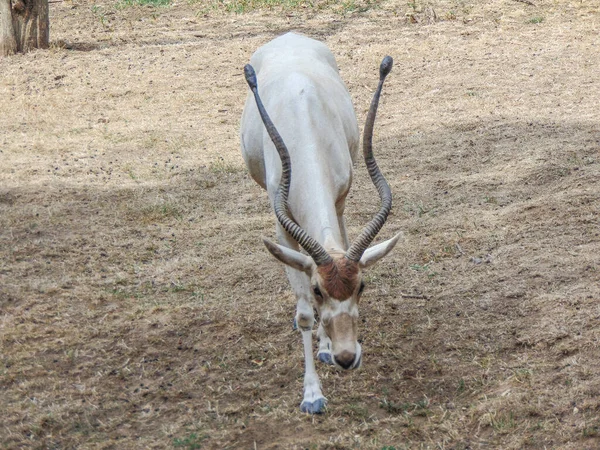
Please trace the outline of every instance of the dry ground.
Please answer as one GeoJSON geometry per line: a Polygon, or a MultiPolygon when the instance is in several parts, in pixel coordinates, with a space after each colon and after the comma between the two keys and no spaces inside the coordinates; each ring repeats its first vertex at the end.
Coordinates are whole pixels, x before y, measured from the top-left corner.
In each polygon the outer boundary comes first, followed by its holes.
{"type": "MultiPolygon", "coordinates": [[[[307,4],[231,12],[245,3],[183,2],[157,7],[77,0],[51,4],[52,49],[0,60],[0,448],[66,449],[213,448],[248,449],[519,448],[594,449],[600,447],[600,112],[600,15],[596,1],[525,0],[355,1],[307,4]],[[259,236],[275,234],[266,194],[247,177],[238,148],[238,123],[247,89],[241,73],[254,48],[290,28],[324,40],[335,53],[362,122],[375,84],[379,60],[388,53],[397,61],[387,83],[376,128],[376,153],[395,193],[395,208],[380,238],[402,230],[406,238],[393,255],[367,273],[368,283],[361,309],[364,364],[360,371],[344,374],[322,364],[318,368],[330,409],[321,417],[300,414],[303,366],[300,336],[290,327],[295,305],[281,266],[264,250],[259,236]]],[[[346,214],[353,237],[377,208],[376,194],[360,164],[346,214]]]]}

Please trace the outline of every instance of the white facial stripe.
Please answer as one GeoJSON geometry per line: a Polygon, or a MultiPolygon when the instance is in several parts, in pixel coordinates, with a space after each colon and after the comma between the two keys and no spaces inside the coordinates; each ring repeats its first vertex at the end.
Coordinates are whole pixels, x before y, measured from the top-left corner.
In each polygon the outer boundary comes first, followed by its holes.
{"type": "Polygon", "coordinates": [[[354,318],[358,318],[359,314],[358,306],[355,302],[354,305],[352,301],[353,300],[349,299],[341,302],[335,301],[329,303],[321,308],[319,313],[322,321],[326,325],[333,318],[343,314],[347,314],[354,318]],[[330,307],[335,304],[335,307],[330,307]]]}
{"type": "Polygon", "coordinates": [[[325,324],[327,325],[330,321],[333,316],[329,309],[327,309],[323,308],[320,312],[321,321],[325,324]]]}
{"type": "Polygon", "coordinates": [[[352,317],[358,317],[359,313],[357,304],[352,302],[350,299],[344,301],[338,302],[338,306],[332,316],[336,316],[344,313],[348,314],[352,317]]]}

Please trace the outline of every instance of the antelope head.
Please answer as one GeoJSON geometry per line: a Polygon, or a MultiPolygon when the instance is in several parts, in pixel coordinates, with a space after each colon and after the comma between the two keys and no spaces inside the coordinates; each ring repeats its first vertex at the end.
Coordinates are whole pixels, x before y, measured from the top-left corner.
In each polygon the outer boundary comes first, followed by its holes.
{"type": "Polygon", "coordinates": [[[378,167],[372,151],[373,128],[380,96],[384,81],[393,66],[393,58],[386,56],[380,66],[380,79],[368,112],[363,137],[363,155],[371,178],[378,191],[382,205],[375,217],[371,220],[346,252],[328,251],[318,242],[310,236],[289,216],[287,204],[291,179],[291,167],[289,154],[286,146],[267,113],[258,94],[255,72],[251,65],[245,65],[245,78],[254,95],[259,112],[269,135],[279,154],[282,164],[281,180],[274,201],[274,209],[278,220],[284,229],[295,239],[308,255],[264,239],[267,249],[281,262],[308,275],[311,281],[311,288],[324,332],[331,341],[332,362],[343,369],[354,369],[361,365],[361,347],[358,341],[358,304],[365,285],[362,279],[362,270],[378,261],[390,252],[398,241],[400,234],[369,249],[370,244],[384,225],[392,206],[392,197],[390,187],[378,167]]]}

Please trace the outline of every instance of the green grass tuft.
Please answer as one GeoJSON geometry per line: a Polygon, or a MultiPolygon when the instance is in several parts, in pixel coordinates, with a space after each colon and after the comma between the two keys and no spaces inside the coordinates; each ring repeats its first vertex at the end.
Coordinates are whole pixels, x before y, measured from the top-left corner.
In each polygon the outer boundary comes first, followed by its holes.
{"type": "Polygon", "coordinates": [[[171,0],[120,0],[117,4],[117,8],[123,8],[133,6],[145,6],[162,7],[171,6],[171,0]]]}
{"type": "Polygon", "coordinates": [[[206,2],[199,0],[187,0],[192,4],[201,4],[203,7],[198,14],[206,14],[213,11],[224,11],[229,13],[242,14],[257,10],[277,9],[286,11],[304,9],[320,10],[327,9],[331,9],[341,14],[356,12],[364,12],[372,8],[377,7],[380,0],[345,0],[341,2],[337,2],[332,0],[319,1],[309,0],[213,0],[206,2]]]}
{"type": "Polygon", "coordinates": [[[188,436],[184,438],[175,438],[173,441],[173,446],[176,448],[183,448],[189,450],[198,450],[202,448],[201,442],[205,439],[205,436],[199,436],[193,433],[188,436]]]}
{"type": "Polygon", "coordinates": [[[535,16],[537,17],[533,17],[528,20],[527,23],[534,24],[539,24],[543,22],[544,21],[544,17],[540,16],[535,16]]]}

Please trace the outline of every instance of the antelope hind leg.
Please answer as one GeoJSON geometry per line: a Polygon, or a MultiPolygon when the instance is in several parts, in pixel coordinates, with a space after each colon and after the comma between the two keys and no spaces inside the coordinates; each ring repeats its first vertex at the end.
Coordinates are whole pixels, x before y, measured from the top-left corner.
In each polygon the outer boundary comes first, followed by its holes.
{"type": "Polygon", "coordinates": [[[333,364],[331,352],[331,341],[325,332],[322,323],[319,323],[317,333],[319,340],[319,347],[317,355],[318,360],[326,364],[333,364]]]}
{"type": "Polygon", "coordinates": [[[301,411],[310,414],[319,414],[325,412],[327,399],[323,396],[321,389],[320,381],[315,369],[312,350],[312,329],[307,330],[301,330],[303,341],[305,357],[304,395],[303,401],[300,406],[301,411]]]}

